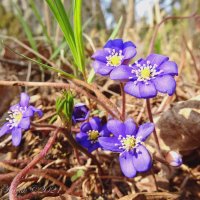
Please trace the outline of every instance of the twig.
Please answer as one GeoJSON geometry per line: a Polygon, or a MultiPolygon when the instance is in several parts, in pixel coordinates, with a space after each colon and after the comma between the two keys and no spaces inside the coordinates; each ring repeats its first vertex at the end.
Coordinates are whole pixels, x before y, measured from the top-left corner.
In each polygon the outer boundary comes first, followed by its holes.
{"type": "Polygon", "coordinates": [[[154,32],[150,42],[148,54],[151,54],[153,52],[154,48],[155,40],[157,36],[158,31],[161,25],[165,22],[169,20],[180,19],[188,19],[198,16],[196,12],[188,16],[169,16],[165,18],[158,24],[156,26],[154,30],[154,32]]]}
{"type": "Polygon", "coordinates": [[[189,53],[193,61],[194,66],[197,76],[198,77],[197,82],[200,83],[200,71],[198,69],[196,59],[193,53],[188,44],[184,35],[183,34],[183,39],[185,46],[189,53]]]}
{"type": "Polygon", "coordinates": [[[34,196],[34,198],[37,197],[41,197],[50,196],[55,197],[53,196],[58,196],[62,193],[64,193],[58,190],[54,190],[52,191],[46,191],[38,192],[40,191],[36,192],[32,192],[28,194],[23,196],[23,197],[18,198],[18,200],[23,200],[32,199],[34,196]]]}
{"type": "MultiPolygon", "coordinates": [[[[0,81],[0,85],[11,86],[25,86],[50,87],[60,88],[67,89],[73,89],[79,93],[80,93],[87,96],[97,102],[109,113],[114,117],[118,119],[119,119],[120,114],[119,112],[112,102],[107,99],[103,94],[99,94],[100,93],[96,88],[95,94],[97,94],[98,98],[87,92],[78,86],[75,86],[77,85],[71,83],[71,84],[59,82],[55,83],[56,82],[35,82],[17,81],[0,81]],[[113,109],[119,113],[114,113],[112,109],[113,109]]],[[[95,87],[94,86],[90,86],[89,84],[85,83],[85,85],[88,85],[88,88],[93,89],[93,93],[95,89],[95,87]]],[[[79,80],[76,81],[81,85],[79,80]]],[[[84,83],[83,80],[82,82],[84,83]]]]}
{"type": "Polygon", "coordinates": [[[11,184],[9,192],[9,199],[12,200],[17,200],[17,187],[20,182],[21,178],[23,178],[27,173],[32,168],[42,159],[43,159],[48,152],[50,148],[51,148],[55,141],[57,135],[60,130],[59,127],[53,134],[53,135],[48,141],[44,148],[37,157],[34,158],[22,171],[18,173],[18,174],[14,179],[11,184]]]}

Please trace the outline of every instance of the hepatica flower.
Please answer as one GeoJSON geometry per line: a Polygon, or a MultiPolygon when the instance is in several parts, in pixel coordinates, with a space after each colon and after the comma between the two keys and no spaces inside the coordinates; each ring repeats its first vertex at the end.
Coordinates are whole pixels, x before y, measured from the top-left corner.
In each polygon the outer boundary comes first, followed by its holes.
{"type": "Polygon", "coordinates": [[[30,97],[25,93],[21,93],[21,96],[20,101],[18,104],[11,106],[8,112],[8,118],[6,118],[6,120],[7,122],[1,127],[0,132],[0,137],[8,133],[11,133],[12,135],[12,142],[14,146],[18,146],[20,144],[22,137],[22,131],[25,130],[29,129],[30,125],[30,117],[32,117],[36,112],[41,118],[42,114],[42,111],[38,109],[33,106],[29,105],[29,103],[30,97]]]}
{"type": "Polygon", "coordinates": [[[109,40],[101,50],[97,50],[92,56],[92,57],[94,60],[93,65],[95,72],[103,76],[105,76],[113,73],[118,67],[122,66],[127,65],[132,58],[136,55],[136,47],[131,41],[125,42],[122,41],[122,39],[116,39],[112,40],[109,40]]]}
{"type": "Polygon", "coordinates": [[[154,124],[152,123],[146,123],[142,125],[137,128],[133,120],[129,119],[123,123],[117,120],[112,120],[108,121],[107,126],[108,131],[113,134],[113,137],[103,137],[99,138],[99,142],[103,149],[108,150],[115,152],[119,152],[120,153],[119,158],[121,169],[124,175],[130,178],[135,177],[137,172],[144,172],[150,169],[152,164],[152,159],[150,155],[143,142],[146,140],[149,135],[153,132],[154,128],[154,124]]]}
{"type": "Polygon", "coordinates": [[[81,132],[76,135],[76,139],[78,143],[87,149],[88,149],[89,152],[91,152],[95,150],[100,147],[99,142],[98,143],[99,138],[103,136],[105,137],[109,136],[109,133],[106,127],[107,126],[102,126],[101,121],[102,120],[98,117],[94,117],[88,122],[86,122],[81,125],[80,131],[81,132]]]}
{"type": "Polygon", "coordinates": [[[85,104],[81,103],[79,103],[75,105],[73,110],[72,119],[73,123],[76,124],[74,123],[85,121],[87,119],[88,119],[90,112],[88,108],[85,104]]]}
{"type": "Polygon", "coordinates": [[[151,98],[156,96],[157,92],[166,93],[171,96],[175,92],[176,84],[176,83],[173,76],[178,75],[178,70],[177,65],[174,61],[169,61],[169,58],[165,56],[157,54],[151,54],[145,59],[141,59],[137,62],[132,65],[133,66],[127,67],[127,66],[119,68],[113,73],[111,78],[115,80],[129,80],[126,84],[124,88],[125,92],[129,94],[138,98],[151,98]]]}

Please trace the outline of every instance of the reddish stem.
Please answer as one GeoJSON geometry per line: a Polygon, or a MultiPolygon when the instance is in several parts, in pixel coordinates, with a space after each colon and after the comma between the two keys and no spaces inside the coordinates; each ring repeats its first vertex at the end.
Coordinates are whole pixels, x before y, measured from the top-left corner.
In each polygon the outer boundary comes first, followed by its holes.
{"type": "Polygon", "coordinates": [[[126,113],[126,95],[124,91],[124,84],[122,83],[120,83],[121,92],[122,100],[122,114],[121,115],[122,121],[125,121],[126,113]]]}
{"type": "Polygon", "coordinates": [[[40,154],[33,159],[23,170],[19,172],[12,182],[10,187],[9,194],[9,199],[12,200],[17,200],[17,187],[19,184],[22,178],[26,176],[26,175],[30,170],[32,168],[42,159],[45,157],[49,150],[51,148],[55,141],[57,135],[60,130],[59,128],[57,129],[56,129],[52,136],[53,137],[50,137],[47,143],[44,148],[40,153],[40,154]]]}
{"type": "MultiPolygon", "coordinates": [[[[146,99],[147,109],[150,122],[154,123],[152,114],[151,109],[150,100],[148,99],[146,99]]],[[[154,137],[157,147],[158,152],[162,155],[161,152],[160,146],[158,138],[155,127],[153,133],[154,137]]]]}

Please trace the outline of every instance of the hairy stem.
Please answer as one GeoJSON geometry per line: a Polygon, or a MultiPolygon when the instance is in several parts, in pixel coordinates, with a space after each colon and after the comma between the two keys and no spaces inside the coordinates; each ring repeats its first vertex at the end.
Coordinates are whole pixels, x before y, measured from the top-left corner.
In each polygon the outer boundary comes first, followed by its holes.
{"type": "Polygon", "coordinates": [[[42,159],[45,157],[49,150],[51,148],[55,141],[57,135],[60,130],[59,128],[57,129],[56,129],[52,136],[49,139],[43,150],[41,151],[39,155],[34,158],[26,167],[19,172],[12,182],[10,187],[9,194],[9,199],[12,200],[17,200],[17,186],[19,185],[20,181],[30,170],[31,169],[42,159]]]}
{"type": "MultiPolygon", "coordinates": [[[[152,114],[151,110],[150,99],[146,99],[146,102],[148,114],[150,122],[154,123],[152,114]]],[[[156,142],[158,152],[162,155],[161,152],[161,150],[158,138],[155,127],[153,133],[153,134],[155,142],[156,142]]]]}
{"type": "Polygon", "coordinates": [[[126,95],[124,91],[124,84],[122,83],[120,83],[121,92],[122,100],[122,111],[121,118],[124,122],[125,121],[126,113],[126,95]]]}

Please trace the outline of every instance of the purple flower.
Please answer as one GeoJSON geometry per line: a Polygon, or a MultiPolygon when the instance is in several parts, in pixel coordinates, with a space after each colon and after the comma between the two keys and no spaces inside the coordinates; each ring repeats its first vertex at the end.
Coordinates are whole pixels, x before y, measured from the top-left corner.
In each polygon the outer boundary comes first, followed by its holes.
{"type": "Polygon", "coordinates": [[[135,63],[131,66],[127,67],[128,66],[122,66],[116,69],[114,73],[112,74],[111,79],[116,80],[130,80],[126,84],[124,88],[125,92],[129,94],[138,98],[151,98],[156,96],[157,92],[166,93],[171,96],[175,91],[176,83],[173,76],[178,75],[178,70],[176,62],[169,61],[169,58],[165,56],[157,54],[151,54],[145,59],[141,59],[135,63]]]}
{"type": "Polygon", "coordinates": [[[103,49],[99,50],[96,51],[92,56],[92,57],[95,61],[94,60],[93,65],[95,72],[103,76],[110,75],[119,67],[122,66],[127,65],[130,60],[136,55],[136,47],[131,41],[125,42],[122,41],[122,39],[116,39],[112,40],[109,40],[105,45],[103,49]]]}
{"type": "Polygon", "coordinates": [[[36,111],[41,118],[42,114],[42,111],[38,109],[33,106],[29,106],[29,102],[30,98],[26,93],[21,93],[21,96],[20,101],[18,104],[11,106],[8,112],[8,118],[6,118],[7,122],[1,127],[0,132],[0,137],[6,134],[11,132],[12,136],[12,142],[14,146],[18,146],[20,144],[22,137],[22,131],[25,130],[29,129],[30,125],[30,117],[32,117],[36,111]]]}
{"type": "Polygon", "coordinates": [[[88,108],[85,104],[81,103],[79,103],[75,105],[73,110],[72,119],[73,123],[76,124],[74,123],[85,121],[87,119],[88,119],[90,112],[88,108]]]}
{"type": "Polygon", "coordinates": [[[166,160],[169,164],[170,165],[174,167],[180,167],[178,166],[182,165],[182,159],[181,155],[174,151],[170,151],[166,154],[165,158],[166,160]]]}
{"type": "Polygon", "coordinates": [[[95,150],[100,147],[99,143],[98,141],[100,137],[105,136],[103,137],[109,136],[109,132],[104,124],[104,126],[102,126],[101,121],[102,120],[98,117],[94,117],[88,122],[86,122],[82,124],[80,129],[80,133],[77,134],[76,137],[77,142],[84,147],[90,152],[94,151],[95,150]]]}
{"type": "Polygon", "coordinates": [[[144,172],[150,169],[152,164],[152,159],[148,151],[144,145],[143,143],[152,132],[153,132],[154,128],[154,124],[152,123],[146,123],[142,125],[137,128],[135,123],[134,123],[132,119],[128,119],[123,123],[117,120],[112,120],[108,121],[107,126],[108,131],[109,131],[114,135],[111,137],[103,137],[99,138],[99,142],[103,149],[108,150],[115,152],[119,152],[120,153],[119,158],[121,169],[124,175],[130,178],[135,177],[137,172],[144,172]]]}

